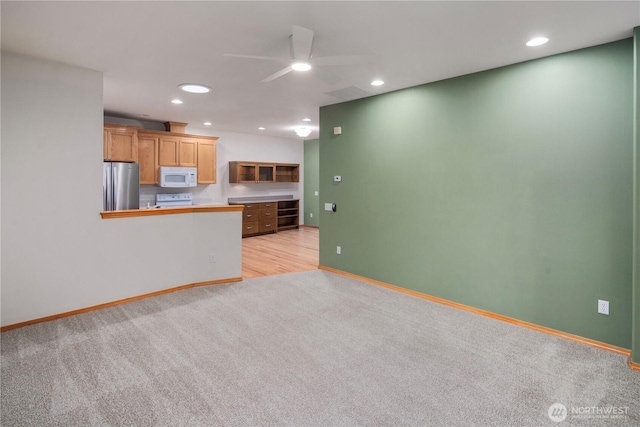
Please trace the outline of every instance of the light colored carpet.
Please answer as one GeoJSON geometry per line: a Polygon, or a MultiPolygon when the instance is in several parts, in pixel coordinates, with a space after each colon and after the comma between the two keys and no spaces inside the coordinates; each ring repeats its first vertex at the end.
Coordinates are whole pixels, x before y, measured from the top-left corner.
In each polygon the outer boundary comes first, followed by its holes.
{"type": "Polygon", "coordinates": [[[319,270],[252,279],[237,283],[186,290],[2,333],[1,340],[1,414],[3,426],[94,425],[231,425],[244,426],[281,425],[292,426],[371,425],[459,426],[640,425],[640,373],[628,369],[625,357],[319,270]],[[581,417],[570,413],[559,425],[548,417],[549,407],[556,402],[583,412],[581,417]],[[614,419],[583,411],[610,408],[625,408],[625,414],[614,419]]]}

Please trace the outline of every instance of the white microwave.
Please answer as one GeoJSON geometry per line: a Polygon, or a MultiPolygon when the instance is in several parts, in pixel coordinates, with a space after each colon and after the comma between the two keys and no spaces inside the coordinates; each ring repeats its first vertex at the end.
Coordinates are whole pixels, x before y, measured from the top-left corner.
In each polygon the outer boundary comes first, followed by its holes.
{"type": "Polygon", "coordinates": [[[159,186],[162,187],[178,188],[189,187],[195,187],[197,184],[197,168],[185,167],[159,167],[159,186]]]}

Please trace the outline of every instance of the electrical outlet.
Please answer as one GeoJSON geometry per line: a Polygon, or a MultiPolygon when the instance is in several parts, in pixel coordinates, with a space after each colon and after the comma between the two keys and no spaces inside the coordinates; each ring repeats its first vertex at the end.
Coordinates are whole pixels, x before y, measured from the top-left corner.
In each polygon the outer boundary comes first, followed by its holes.
{"type": "Polygon", "coordinates": [[[336,252],[337,254],[341,254],[341,246],[337,246],[336,248],[336,252]]]}
{"type": "Polygon", "coordinates": [[[212,263],[216,263],[216,255],[212,253],[213,254],[209,254],[209,262],[212,263]]]}
{"type": "Polygon", "coordinates": [[[609,315],[609,301],[602,300],[598,300],[598,313],[606,315],[609,315]]]}

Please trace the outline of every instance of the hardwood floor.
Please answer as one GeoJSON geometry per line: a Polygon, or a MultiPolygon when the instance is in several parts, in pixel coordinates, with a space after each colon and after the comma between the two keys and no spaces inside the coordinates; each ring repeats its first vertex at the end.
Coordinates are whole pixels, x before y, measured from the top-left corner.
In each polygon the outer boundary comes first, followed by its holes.
{"type": "Polygon", "coordinates": [[[300,227],[299,229],[289,230],[272,234],[243,238],[242,271],[243,278],[250,278],[292,272],[312,270],[317,269],[319,262],[319,229],[312,227],[300,227]]]}

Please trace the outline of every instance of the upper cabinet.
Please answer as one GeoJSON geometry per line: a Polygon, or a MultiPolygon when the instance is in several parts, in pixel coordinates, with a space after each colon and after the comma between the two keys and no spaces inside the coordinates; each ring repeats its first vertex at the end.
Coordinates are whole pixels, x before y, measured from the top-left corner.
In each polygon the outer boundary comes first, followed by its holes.
{"type": "Polygon", "coordinates": [[[276,182],[299,182],[299,164],[276,164],[276,182]]]}
{"type": "Polygon", "coordinates": [[[272,163],[250,162],[233,161],[229,163],[229,183],[263,183],[286,182],[299,182],[299,164],[282,164],[272,163]]]}
{"type": "Polygon", "coordinates": [[[159,145],[159,166],[172,166],[197,167],[197,140],[193,138],[185,137],[174,135],[168,135],[160,138],[159,145]]]}
{"type": "Polygon", "coordinates": [[[216,184],[216,140],[197,140],[197,180],[199,184],[216,184]]]}
{"type": "Polygon", "coordinates": [[[138,144],[137,135],[138,127],[110,124],[104,124],[103,157],[105,161],[138,162],[138,144]]]}
{"type": "Polygon", "coordinates": [[[140,165],[140,184],[148,184],[152,185],[158,183],[158,163],[159,141],[160,139],[157,135],[145,133],[144,131],[138,131],[138,161],[140,165]]]}
{"type": "Polygon", "coordinates": [[[191,135],[164,131],[139,129],[139,127],[105,124],[104,129],[104,160],[135,162],[140,163],[140,184],[158,184],[159,166],[166,166],[196,167],[198,171],[198,184],[216,184],[216,145],[217,137],[191,135]]]}

